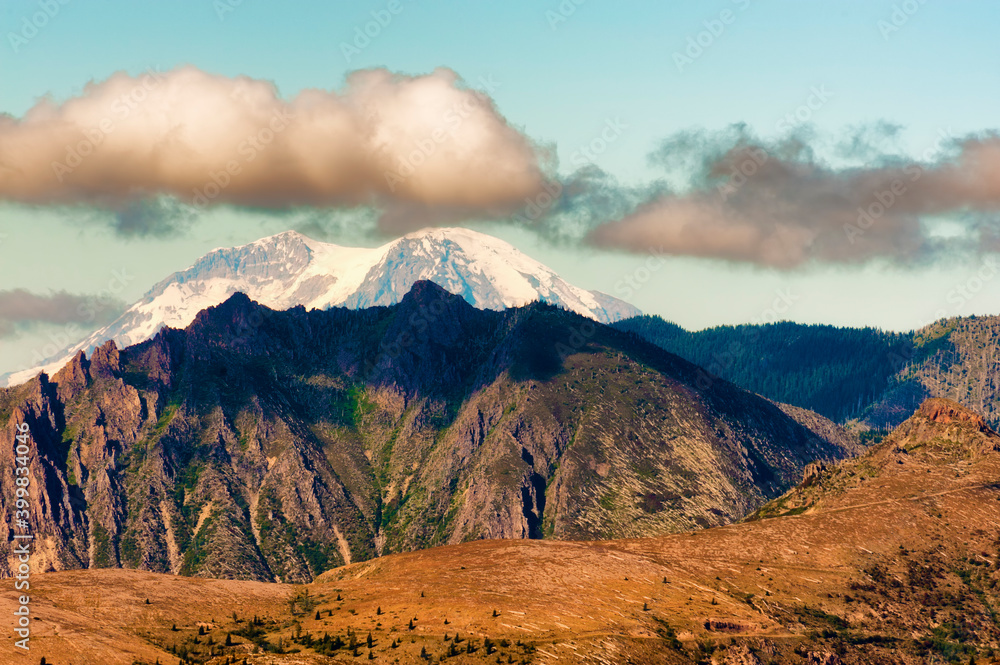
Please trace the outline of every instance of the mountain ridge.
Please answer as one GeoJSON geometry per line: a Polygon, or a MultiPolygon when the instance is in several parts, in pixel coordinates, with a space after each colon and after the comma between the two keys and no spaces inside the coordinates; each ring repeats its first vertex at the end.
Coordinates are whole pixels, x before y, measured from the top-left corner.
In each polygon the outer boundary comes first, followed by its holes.
{"type": "Polygon", "coordinates": [[[161,327],[185,328],[204,308],[221,303],[233,293],[244,292],[274,310],[301,306],[314,310],[342,306],[356,309],[397,303],[417,280],[433,280],[477,307],[497,310],[539,300],[560,306],[605,323],[639,314],[636,308],[610,296],[572,286],[550,269],[497,238],[464,228],[432,228],[412,233],[375,248],[354,248],[316,241],[296,231],[287,231],[237,247],[216,249],[197,260],[191,267],[162,279],[116,320],[38,367],[9,374],[6,385],[15,385],[36,375],[42,369],[53,375],[81,349],[88,353],[111,338],[122,348],[151,338],[161,327]]]}
{"type": "Polygon", "coordinates": [[[208,576],[305,581],[335,564],[441,544],[483,538],[588,539],[675,531],[732,522],[794,484],[811,461],[840,459],[858,451],[857,441],[825,439],[766,401],[722,381],[699,387],[697,367],[644,341],[540,302],[504,311],[480,310],[431,282],[419,282],[399,304],[386,307],[275,312],[240,294],[200,313],[186,330],[165,329],[146,342],[120,350],[110,341],[88,358],[82,353],[50,380],[45,375],[16,388],[0,390],[0,432],[13,437],[15,421],[30,422],[38,447],[37,486],[48,489],[33,505],[32,524],[47,545],[40,553],[44,568],[121,567],[208,576]]]}

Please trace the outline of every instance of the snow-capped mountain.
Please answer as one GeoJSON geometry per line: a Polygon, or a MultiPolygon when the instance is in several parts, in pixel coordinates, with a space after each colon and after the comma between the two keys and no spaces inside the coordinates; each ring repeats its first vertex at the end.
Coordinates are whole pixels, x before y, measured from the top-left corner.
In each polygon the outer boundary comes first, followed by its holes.
{"type": "Polygon", "coordinates": [[[185,328],[202,309],[219,304],[238,291],[269,308],[281,310],[303,304],[308,310],[342,306],[354,308],[396,304],[417,280],[430,280],[481,309],[502,309],[540,300],[606,323],[641,314],[635,307],[605,294],[572,286],[554,272],[498,238],[463,228],[439,228],[416,232],[376,248],[354,248],[316,241],[292,230],[239,247],[218,249],[199,259],[193,266],[158,283],[118,319],[57,356],[43,366],[9,375],[8,386],[23,383],[43,371],[53,374],[81,350],[87,353],[110,339],[121,348],[152,338],[162,327],[185,328]]]}

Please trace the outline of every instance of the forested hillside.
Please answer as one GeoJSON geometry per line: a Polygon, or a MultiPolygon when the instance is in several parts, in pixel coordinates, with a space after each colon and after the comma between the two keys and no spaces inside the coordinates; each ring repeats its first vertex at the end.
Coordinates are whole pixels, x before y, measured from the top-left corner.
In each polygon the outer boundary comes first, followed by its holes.
{"type": "Polygon", "coordinates": [[[981,414],[995,426],[1000,422],[1000,317],[970,316],[941,320],[913,333],[912,354],[907,357],[886,393],[861,414],[861,420],[867,425],[884,429],[894,427],[926,397],[942,397],[952,399],[981,414]]]}
{"type": "Polygon", "coordinates": [[[840,423],[858,416],[892,384],[892,378],[915,356],[912,335],[886,332],[873,328],[853,329],[822,325],[807,325],[785,322],[763,325],[721,326],[691,333],[654,315],[628,319],[614,325],[620,329],[632,332],[704,368],[711,378],[720,377],[773,400],[811,409],[840,423]]]}
{"type": "Polygon", "coordinates": [[[994,425],[1000,423],[1000,316],[978,316],[945,318],[911,333],[893,333],[871,328],[858,329],[784,322],[762,325],[721,326],[693,333],[653,315],[633,318],[614,324],[619,329],[629,331],[705,368],[702,384],[720,377],[775,401],[813,410],[840,423],[855,420],[861,429],[884,433],[903,422],[927,397],[950,398],[978,412],[994,425]]]}

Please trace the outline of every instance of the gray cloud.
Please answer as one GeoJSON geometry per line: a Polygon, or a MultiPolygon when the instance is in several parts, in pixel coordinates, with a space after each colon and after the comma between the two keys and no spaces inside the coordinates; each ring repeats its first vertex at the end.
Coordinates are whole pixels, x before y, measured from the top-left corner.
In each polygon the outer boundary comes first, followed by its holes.
{"type": "Polygon", "coordinates": [[[539,195],[525,200],[522,208],[508,220],[537,232],[551,242],[559,244],[579,244],[592,229],[610,219],[616,219],[628,214],[643,202],[670,191],[665,181],[657,181],[641,186],[625,186],[595,165],[590,165],[579,169],[560,181],[551,183],[539,195]]]}
{"type": "Polygon", "coordinates": [[[117,234],[126,238],[149,237],[166,237],[176,234],[191,224],[193,215],[190,210],[173,199],[165,197],[122,202],[109,212],[110,220],[106,221],[117,234]]]}
{"type": "Polygon", "coordinates": [[[628,214],[590,230],[587,241],[600,247],[719,259],[789,269],[812,263],[863,263],[881,258],[906,265],[954,253],[969,253],[995,247],[1000,221],[1000,137],[992,133],[958,139],[943,138],[916,161],[890,154],[871,154],[879,136],[891,139],[896,130],[887,125],[844,145],[854,153],[867,155],[870,166],[838,169],[824,163],[801,134],[775,142],[758,141],[744,126],[735,126],[721,133],[687,132],[669,138],[650,158],[669,172],[686,173],[689,181],[684,191],[654,195],[628,214]],[[960,225],[960,233],[945,236],[936,232],[935,219],[946,217],[960,225]]]}
{"type": "Polygon", "coordinates": [[[850,160],[860,160],[870,164],[898,150],[898,142],[902,135],[903,126],[882,120],[877,122],[857,127],[847,133],[846,137],[837,142],[835,149],[837,155],[850,160]]]}
{"type": "Polygon", "coordinates": [[[78,295],[62,291],[44,295],[32,293],[24,289],[0,291],[0,338],[14,337],[24,330],[34,325],[43,324],[65,325],[76,324],[90,326],[108,323],[121,313],[125,307],[124,303],[116,299],[104,296],[78,295]]]}
{"type": "Polygon", "coordinates": [[[897,153],[902,128],[885,121],[857,127],[825,149],[810,127],[800,126],[782,140],[763,141],[742,123],[719,132],[685,131],[667,138],[649,155],[649,162],[663,171],[666,178],[640,187],[625,187],[593,165],[584,167],[559,182],[548,175],[555,169],[552,149],[536,144],[506,121],[486,94],[468,88],[455,73],[444,68],[423,76],[402,76],[380,69],[354,72],[340,91],[307,90],[286,101],[271,83],[245,77],[227,78],[186,66],[163,74],[119,75],[86,86],[81,94],[62,103],[42,100],[20,118],[0,115],[0,199],[30,204],[97,207],[103,222],[125,237],[164,237],[184,229],[198,217],[189,205],[228,205],[277,211],[357,211],[328,222],[319,217],[302,222],[305,229],[336,234],[358,221],[360,234],[397,235],[425,226],[503,218],[534,229],[554,242],[585,242],[597,247],[710,258],[787,269],[815,263],[857,264],[884,259],[906,265],[950,254],[995,251],[1000,233],[1000,138],[995,132],[942,141],[914,160],[897,153]],[[819,156],[826,153],[855,165],[834,167],[819,156]],[[950,234],[940,234],[936,221],[946,216],[953,224],[950,234]]]}

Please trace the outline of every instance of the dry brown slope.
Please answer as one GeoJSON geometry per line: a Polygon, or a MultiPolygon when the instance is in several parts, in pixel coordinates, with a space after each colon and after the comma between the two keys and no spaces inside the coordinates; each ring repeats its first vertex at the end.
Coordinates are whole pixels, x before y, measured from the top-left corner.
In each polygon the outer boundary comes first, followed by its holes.
{"type": "MultiPolygon", "coordinates": [[[[247,593],[245,611],[271,615],[257,640],[301,650],[295,654],[253,654],[243,637],[216,664],[238,654],[250,663],[354,662],[350,648],[336,650],[331,660],[293,641],[296,635],[348,637],[349,627],[361,642],[357,654],[384,662],[427,662],[419,654],[451,662],[626,663],[932,663],[954,658],[988,663],[1000,637],[995,615],[1000,549],[1000,439],[970,412],[947,400],[930,400],[889,439],[866,456],[810,475],[808,481],[762,511],[765,518],[725,527],[665,537],[605,542],[483,541],[382,558],[329,571],[308,588],[309,598],[293,611],[284,602],[292,591],[289,587],[261,586],[275,591],[258,599],[247,593]],[[370,630],[374,642],[370,650],[364,642],[370,630]]],[[[198,584],[197,599],[181,609],[180,632],[169,631],[174,615],[162,614],[141,628],[117,622],[112,630],[167,646],[184,642],[204,654],[206,638],[194,645],[194,620],[218,619],[218,598],[240,594],[234,582],[179,581],[163,576],[159,586],[198,584]]],[[[84,571],[40,577],[38,615],[43,617],[48,606],[97,621],[82,591],[67,588],[96,574],[84,571]]],[[[79,652],[84,653],[112,628],[80,627],[79,652]]],[[[144,609],[139,594],[124,595],[116,600],[127,615],[144,609]]],[[[211,632],[217,648],[227,632],[246,628],[230,621],[211,632]]],[[[132,574],[108,571],[105,585],[112,590],[111,579],[132,574]]],[[[41,636],[39,653],[55,642],[41,636]]]]}

